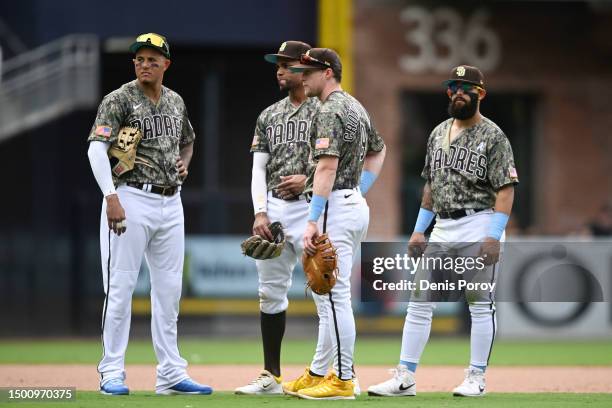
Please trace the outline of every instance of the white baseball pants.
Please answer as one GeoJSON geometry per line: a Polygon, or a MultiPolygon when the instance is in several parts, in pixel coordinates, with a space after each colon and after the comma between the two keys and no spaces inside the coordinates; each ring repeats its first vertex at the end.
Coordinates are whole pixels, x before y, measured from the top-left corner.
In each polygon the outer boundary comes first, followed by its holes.
{"type": "Polygon", "coordinates": [[[117,187],[117,194],[126,214],[127,230],[120,237],[109,230],[106,214],[106,200],[103,200],[100,225],[100,237],[103,280],[106,297],[103,311],[102,328],[103,356],[98,366],[102,384],[113,378],[125,378],[125,354],[128,343],[131,318],[131,301],[143,255],[150,269],[152,314],[151,327],[153,344],[158,362],[156,390],[166,389],[189,377],[186,372],[187,362],[180,355],[177,344],[177,323],[182,284],[184,253],[184,219],[180,193],[170,196],[164,196],[124,185],[117,187]]]}

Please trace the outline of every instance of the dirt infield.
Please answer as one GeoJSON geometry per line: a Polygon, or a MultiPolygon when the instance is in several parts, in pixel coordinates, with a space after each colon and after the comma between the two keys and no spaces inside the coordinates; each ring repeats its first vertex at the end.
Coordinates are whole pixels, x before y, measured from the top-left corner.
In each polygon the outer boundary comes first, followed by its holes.
{"type": "MultiPolygon", "coordinates": [[[[612,367],[541,367],[523,366],[521,367],[491,367],[487,373],[487,392],[559,392],[612,393],[612,367]]],[[[28,387],[43,386],[70,386],[82,390],[98,390],[98,377],[95,366],[89,365],[0,365],[0,387],[15,386],[28,387]]],[[[257,375],[261,367],[252,365],[190,365],[189,374],[196,380],[211,385],[217,391],[230,390],[248,383],[257,375]]],[[[417,376],[417,387],[420,392],[448,391],[460,383],[463,375],[462,367],[450,366],[424,366],[419,368],[417,376]]],[[[155,365],[129,365],[127,369],[127,384],[133,390],[153,390],[155,382],[155,365]]],[[[374,366],[363,366],[357,369],[362,390],[373,384],[389,378],[388,367],[374,366]]],[[[304,368],[300,366],[285,366],[283,374],[286,379],[291,379],[301,374],[304,368]]]]}

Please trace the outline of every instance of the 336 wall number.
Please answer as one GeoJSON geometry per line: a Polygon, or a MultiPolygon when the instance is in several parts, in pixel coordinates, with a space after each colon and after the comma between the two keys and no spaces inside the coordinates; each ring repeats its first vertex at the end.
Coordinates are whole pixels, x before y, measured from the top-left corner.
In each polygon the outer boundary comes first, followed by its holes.
{"type": "Polygon", "coordinates": [[[457,11],[447,7],[442,7],[431,10],[418,6],[411,6],[402,10],[400,17],[401,22],[409,26],[409,30],[405,33],[404,38],[417,51],[400,57],[399,62],[401,69],[411,73],[422,73],[432,70],[437,73],[447,73],[452,67],[464,63],[477,66],[482,70],[487,71],[494,70],[499,64],[501,57],[501,42],[497,34],[491,29],[485,26],[489,15],[484,9],[475,10],[466,20],[457,11]]]}

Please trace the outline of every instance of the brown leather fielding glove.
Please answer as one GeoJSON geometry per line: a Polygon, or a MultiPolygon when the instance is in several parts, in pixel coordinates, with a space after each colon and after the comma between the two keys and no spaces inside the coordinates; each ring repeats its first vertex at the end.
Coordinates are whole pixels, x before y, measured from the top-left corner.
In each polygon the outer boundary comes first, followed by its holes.
{"type": "Polygon", "coordinates": [[[330,292],[336,283],[338,273],[336,249],[331,242],[327,234],[323,234],[316,238],[315,246],[318,248],[314,256],[310,256],[304,251],[302,258],[303,267],[306,277],[307,285],[315,294],[324,295],[330,292]]]}
{"type": "Polygon", "coordinates": [[[285,242],[285,238],[281,222],[274,222],[268,227],[274,238],[273,243],[258,235],[254,235],[242,242],[241,247],[243,254],[256,259],[262,260],[274,258],[280,256],[284,247],[285,242]]]}
{"type": "Polygon", "coordinates": [[[117,139],[108,150],[108,155],[110,160],[112,172],[114,176],[118,177],[133,169],[136,158],[137,147],[142,137],[142,135],[139,129],[130,127],[124,127],[119,130],[117,139]]]}

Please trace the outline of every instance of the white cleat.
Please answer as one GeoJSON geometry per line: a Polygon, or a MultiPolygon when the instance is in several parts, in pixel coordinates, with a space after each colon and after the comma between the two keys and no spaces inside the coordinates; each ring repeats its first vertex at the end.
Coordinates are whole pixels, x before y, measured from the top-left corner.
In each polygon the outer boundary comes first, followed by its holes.
{"type": "Polygon", "coordinates": [[[354,393],[355,396],[357,396],[361,395],[361,390],[359,382],[357,377],[353,377],[354,393]]]}
{"type": "Polygon", "coordinates": [[[283,394],[283,390],[280,378],[278,379],[267,370],[263,370],[258,377],[249,384],[235,389],[235,394],[242,395],[270,395],[283,394]]]}
{"type": "Polygon", "coordinates": [[[389,370],[394,374],[393,378],[379,384],[368,387],[368,395],[373,396],[387,396],[391,397],[408,396],[416,396],[416,385],[414,377],[414,373],[408,370],[406,366],[399,364],[395,369],[389,370]]]}
{"type": "Polygon", "coordinates": [[[485,385],[484,372],[476,367],[471,367],[465,370],[465,378],[462,384],[457,387],[453,390],[453,396],[476,397],[485,395],[485,385]]]}

